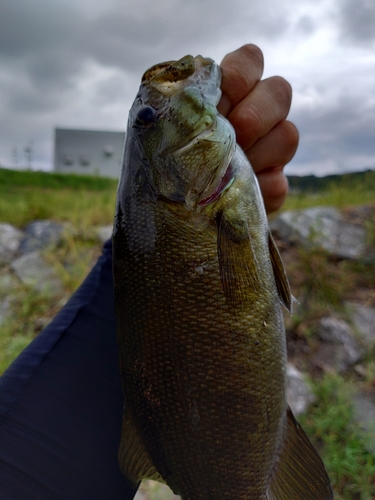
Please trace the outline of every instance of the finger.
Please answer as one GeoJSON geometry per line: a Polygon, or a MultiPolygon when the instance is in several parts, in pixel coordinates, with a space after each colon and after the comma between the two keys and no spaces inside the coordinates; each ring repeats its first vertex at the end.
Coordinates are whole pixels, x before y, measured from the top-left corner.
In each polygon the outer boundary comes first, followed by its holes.
{"type": "Polygon", "coordinates": [[[263,55],[260,49],[256,45],[248,44],[225,56],[221,64],[222,78],[221,88],[223,94],[218,107],[219,112],[225,116],[243,99],[247,96],[261,78],[263,71],[263,55]]]}
{"type": "Polygon", "coordinates": [[[294,124],[288,121],[283,120],[274,127],[269,133],[262,137],[251,147],[245,151],[246,154],[255,172],[258,173],[265,169],[272,167],[284,167],[293,157],[297,149],[299,137],[298,131],[294,124]]]}
{"type": "Polygon", "coordinates": [[[288,191],[288,182],[283,172],[283,167],[272,167],[266,170],[263,170],[257,174],[258,179],[264,202],[267,213],[270,213],[279,209],[284,202],[288,191]]]}
{"type": "Polygon", "coordinates": [[[288,114],[291,104],[292,92],[291,87],[287,81],[280,77],[271,77],[258,83],[250,94],[237,105],[228,116],[228,118],[234,127],[236,132],[237,141],[244,150],[250,148],[259,138],[264,136],[279,122],[285,119],[288,114]]]}

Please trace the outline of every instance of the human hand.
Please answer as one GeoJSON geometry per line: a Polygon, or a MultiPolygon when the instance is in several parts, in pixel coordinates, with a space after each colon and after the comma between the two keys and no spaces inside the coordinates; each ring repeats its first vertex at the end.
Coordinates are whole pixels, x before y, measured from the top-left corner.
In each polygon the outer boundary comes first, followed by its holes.
{"type": "Polygon", "coordinates": [[[283,168],[291,159],[295,153],[298,143],[298,131],[292,123],[286,120],[291,104],[292,90],[288,82],[282,78],[277,76],[262,80],[263,66],[263,55],[259,48],[254,45],[248,44],[225,56],[221,64],[222,76],[222,97],[218,107],[219,112],[229,119],[236,131],[237,141],[244,151],[253,167],[258,178],[267,212],[276,211],[284,202],[288,188],[287,180],[283,173],[283,168]]]}

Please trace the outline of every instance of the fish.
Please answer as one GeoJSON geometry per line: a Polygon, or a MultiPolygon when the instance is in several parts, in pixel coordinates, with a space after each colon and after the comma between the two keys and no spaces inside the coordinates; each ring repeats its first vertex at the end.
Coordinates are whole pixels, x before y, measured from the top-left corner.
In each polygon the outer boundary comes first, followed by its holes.
{"type": "Polygon", "coordinates": [[[122,473],[136,485],[145,477],[165,483],[184,500],[329,500],[333,494],[323,462],[289,409],[286,400],[286,343],[281,304],[291,311],[293,299],[280,255],[270,233],[260,190],[252,167],[236,141],[235,132],[229,121],[218,113],[221,77],[220,68],[212,59],[188,55],[179,60],[157,64],[146,71],[129,115],[122,167],[118,188],[113,234],[113,274],[118,343],[125,404],[118,458],[122,473]]]}

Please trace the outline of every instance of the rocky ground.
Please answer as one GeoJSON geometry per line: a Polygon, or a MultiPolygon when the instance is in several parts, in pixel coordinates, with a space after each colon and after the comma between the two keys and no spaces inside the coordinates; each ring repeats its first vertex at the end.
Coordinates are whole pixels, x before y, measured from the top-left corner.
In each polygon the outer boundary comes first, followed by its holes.
{"type": "MultiPolygon", "coordinates": [[[[288,400],[296,416],[306,411],[314,397],[306,381],[306,375],[312,378],[328,373],[352,374],[358,382],[358,388],[353,396],[355,418],[359,426],[369,431],[368,449],[375,454],[375,377],[369,377],[367,362],[375,352],[375,224],[375,206],[366,206],[340,212],[331,207],[321,207],[291,212],[283,212],[269,223],[279,247],[288,272],[296,299],[293,316],[285,318],[288,344],[288,400]]],[[[48,256],[48,252],[58,249],[64,239],[82,238],[71,225],[46,220],[32,222],[22,231],[6,223],[0,224],[0,327],[16,314],[15,305],[18,284],[40,292],[58,297],[58,308],[65,302],[69,294],[56,265],[48,256]]],[[[92,242],[91,262],[86,263],[89,268],[100,251],[101,243],[110,237],[111,226],[104,226],[92,230],[86,238],[92,242]]],[[[167,498],[167,493],[160,493],[151,483],[139,491],[138,498],[167,498]]],[[[69,260],[59,263],[65,273],[70,274],[69,260]]],[[[46,315],[35,328],[35,333],[43,327],[50,317],[46,315]]]]}

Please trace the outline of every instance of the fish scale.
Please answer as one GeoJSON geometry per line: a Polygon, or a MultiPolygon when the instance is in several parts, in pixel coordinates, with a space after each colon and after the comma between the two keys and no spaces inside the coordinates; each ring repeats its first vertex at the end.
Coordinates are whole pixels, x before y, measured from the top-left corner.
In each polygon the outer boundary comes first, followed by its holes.
{"type": "Polygon", "coordinates": [[[286,343],[280,301],[290,310],[291,294],[279,254],[270,235],[258,185],[250,165],[234,139],[234,132],[229,123],[214,110],[219,98],[220,71],[212,60],[187,56],[179,61],[157,65],[146,72],[129,117],[122,172],[119,184],[113,239],[113,265],[118,338],[125,399],[125,408],[119,458],[121,470],[135,483],[146,477],[165,482],[185,500],[326,500],[334,498],[321,460],[296,422],[286,404],[286,343]]]}
{"type": "MultiPolygon", "coordinates": [[[[255,387],[249,389],[249,377],[252,372],[265,373],[259,368],[265,363],[272,365],[272,355],[285,348],[282,341],[271,351],[256,358],[254,354],[258,347],[251,339],[259,336],[259,332],[248,332],[253,316],[246,311],[234,322],[222,290],[217,252],[216,234],[213,230],[195,233],[194,228],[186,224],[185,231],[174,232],[173,218],[166,211],[166,218],[159,214],[157,218],[165,228],[158,239],[155,250],[156,259],[151,263],[129,259],[126,263],[128,289],[124,304],[129,331],[141,331],[147,315],[147,331],[135,341],[134,337],[126,336],[122,348],[132,359],[142,358],[152,377],[152,384],[146,388],[136,384],[127,390],[127,398],[148,423],[148,432],[142,435],[153,455],[158,453],[159,440],[154,440],[156,422],[150,423],[149,418],[156,406],[164,416],[167,427],[162,430],[169,435],[164,445],[172,463],[181,455],[188,457],[193,451],[204,450],[203,457],[193,455],[198,464],[192,468],[185,461],[173,478],[168,477],[168,472],[160,471],[173,487],[174,482],[187,484],[184,498],[205,499],[212,485],[221,483],[220,492],[224,487],[235,493],[237,499],[248,498],[248,483],[256,482],[252,475],[260,476],[258,469],[264,469],[263,456],[266,448],[275,448],[275,439],[252,444],[251,456],[259,457],[259,467],[253,457],[251,469],[246,465],[250,447],[247,436],[258,428],[259,416],[254,417],[259,411],[258,399],[262,399],[262,407],[271,405],[255,387]],[[197,278],[190,270],[201,261],[211,262],[210,269],[197,278]],[[186,479],[188,469],[205,471],[201,482],[186,479]],[[198,400],[199,424],[191,420],[189,411],[198,400]],[[234,482],[221,480],[223,463],[234,482]],[[193,431],[194,438],[182,443],[181,433],[188,436],[193,431]],[[175,414],[169,422],[166,411],[172,407],[175,414]],[[142,289],[140,278],[146,270],[147,276],[142,289]],[[228,463],[228,456],[237,458],[233,467],[228,463]],[[238,463],[242,464],[243,482],[238,470],[238,463]],[[168,255],[164,255],[163,248],[173,249],[168,255]],[[145,346],[146,336],[153,341],[145,346]],[[220,432],[220,440],[215,440],[216,432],[220,432]],[[166,228],[166,219],[173,224],[166,228]],[[138,301],[141,296],[144,301],[144,306],[138,301]],[[166,363],[165,359],[169,360],[169,370],[166,363]],[[170,341],[165,345],[166,337],[170,341]]],[[[275,393],[283,391],[284,379],[281,373],[279,387],[272,388],[275,393]]],[[[268,379],[276,377],[277,371],[266,373],[268,379]]],[[[265,488],[264,480],[257,487],[260,491],[265,488]]],[[[276,434],[277,418],[272,432],[276,434]]]]}

